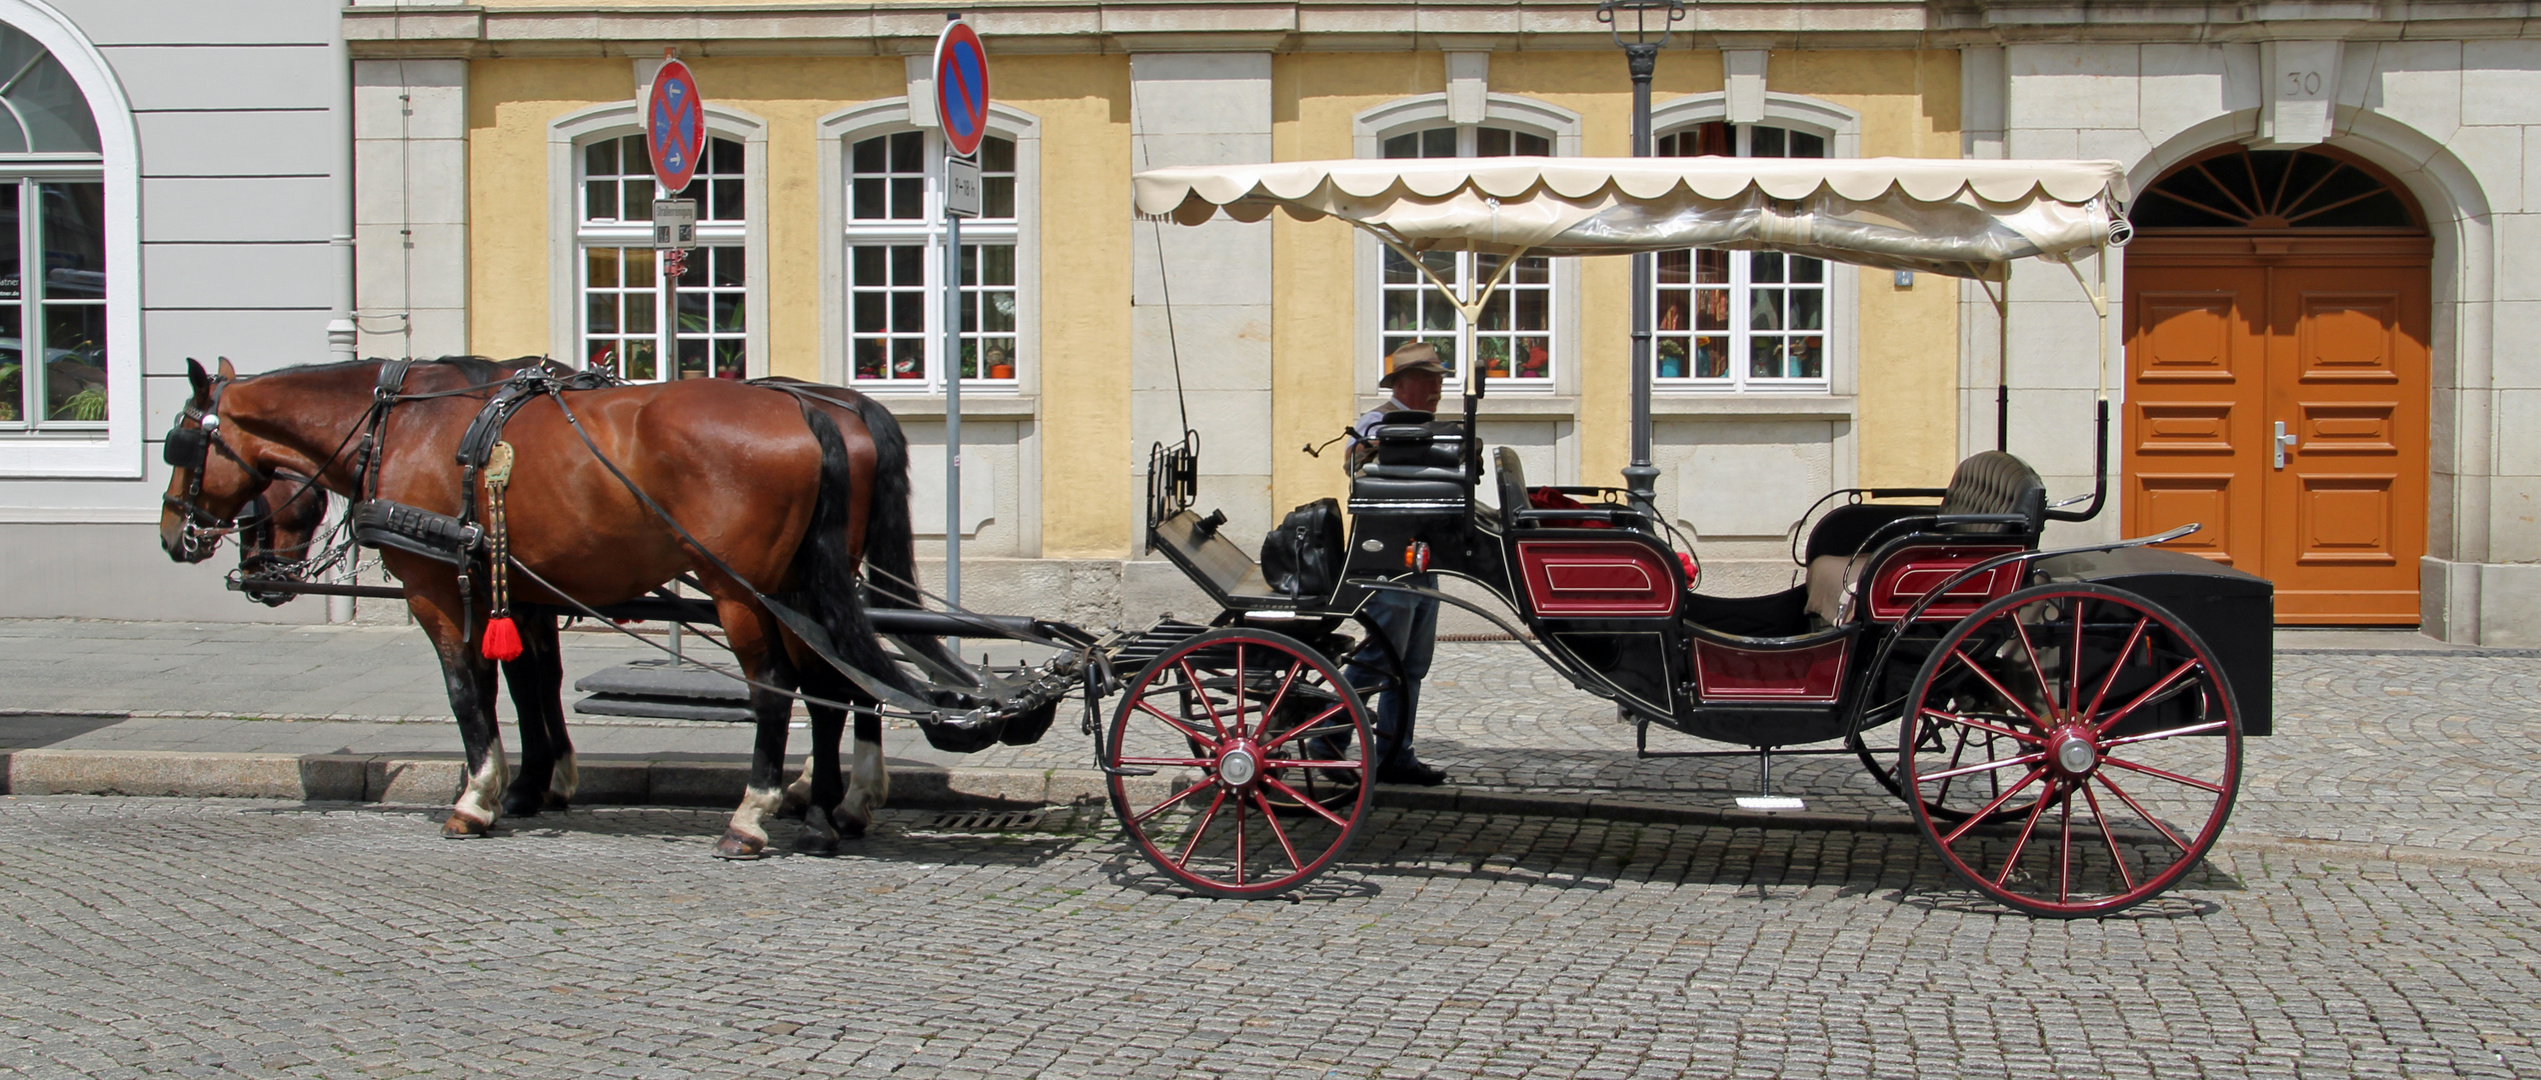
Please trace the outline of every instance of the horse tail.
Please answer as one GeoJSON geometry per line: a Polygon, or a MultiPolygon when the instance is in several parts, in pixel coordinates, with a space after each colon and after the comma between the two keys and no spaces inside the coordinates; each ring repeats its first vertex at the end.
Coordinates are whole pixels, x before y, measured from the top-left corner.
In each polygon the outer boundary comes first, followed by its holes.
{"type": "Polygon", "coordinates": [[[807,613],[828,633],[840,660],[900,691],[915,691],[898,667],[883,651],[864,606],[848,536],[851,501],[855,496],[850,453],[836,422],[809,402],[801,402],[802,412],[821,453],[818,490],[807,535],[796,552],[794,568],[798,591],[810,609],[807,613]]]}
{"type": "Polygon", "coordinates": [[[874,474],[874,496],[869,507],[864,551],[868,568],[879,573],[869,574],[871,602],[878,607],[916,610],[923,606],[918,595],[913,524],[910,509],[909,453],[905,436],[894,415],[881,403],[869,397],[858,398],[855,411],[864,422],[878,454],[874,474]]]}

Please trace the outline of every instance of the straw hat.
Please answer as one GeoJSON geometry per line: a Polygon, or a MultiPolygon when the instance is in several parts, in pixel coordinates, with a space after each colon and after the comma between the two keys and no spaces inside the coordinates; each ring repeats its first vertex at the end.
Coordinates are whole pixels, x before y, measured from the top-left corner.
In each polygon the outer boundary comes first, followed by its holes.
{"type": "Polygon", "coordinates": [[[1391,388],[1402,375],[1417,372],[1430,372],[1445,376],[1449,370],[1440,362],[1436,348],[1425,342],[1414,341],[1400,347],[1387,358],[1388,372],[1379,381],[1379,388],[1391,388]]]}

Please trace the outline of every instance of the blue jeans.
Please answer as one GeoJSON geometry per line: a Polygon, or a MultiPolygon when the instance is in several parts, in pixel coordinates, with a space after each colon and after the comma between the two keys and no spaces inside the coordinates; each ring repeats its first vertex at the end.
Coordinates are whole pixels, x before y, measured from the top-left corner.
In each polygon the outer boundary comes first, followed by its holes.
{"type": "MultiPolygon", "coordinates": [[[[1364,611],[1391,642],[1402,663],[1400,687],[1376,695],[1374,726],[1378,746],[1372,760],[1378,768],[1406,766],[1416,760],[1410,745],[1421,685],[1431,665],[1435,650],[1438,601],[1399,592],[1379,591],[1369,598],[1364,611]]],[[[1376,683],[1384,677],[1389,658],[1383,643],[1371,636],[1346,662],[1343,674],[1355,687],[1376,683]]],[[[1401,584],[1435,589],[1436,575],[1424,573],[1399,578],[1401,584]]]]}

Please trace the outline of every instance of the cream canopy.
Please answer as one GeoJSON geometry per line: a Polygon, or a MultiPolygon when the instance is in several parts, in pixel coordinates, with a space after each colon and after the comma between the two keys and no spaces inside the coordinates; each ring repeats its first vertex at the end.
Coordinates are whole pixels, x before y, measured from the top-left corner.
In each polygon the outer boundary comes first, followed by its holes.
{"type": "Polygon", "coordinates": [[[1133,177],[1137,211],[1195,225],[1223,210],[1238,221],[1259,221],[1277,208],[1302,221],[1338,216],[1406,253],[1441,249],[1554,256],[1624,254],[1690,247],[1779,251],[1874,267],[2001,281],[2011,260],[2038,256],[2061,261],[2124,240],[2126,229],[2116,210],[2129,197],[2123,170],[2111,161],[1908,159],[1600,158],[1521,158],[1315,161],[1153,169],[1133,177]]]}

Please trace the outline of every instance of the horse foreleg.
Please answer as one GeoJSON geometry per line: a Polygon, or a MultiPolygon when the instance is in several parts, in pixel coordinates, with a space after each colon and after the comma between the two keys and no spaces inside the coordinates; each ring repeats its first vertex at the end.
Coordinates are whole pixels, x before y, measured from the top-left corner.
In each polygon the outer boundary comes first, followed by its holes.
{"type": "Polygon", "coordinates": [[[561,702],[562,672],[557,618],[550,612],[523,610],[514,613],[523,643],[522,656],[502,664],[502,676],[511,697],[521,731],[523,750],[521,768],[502,796],[504,813],[514,816],[534,816],[544,809],[568,809],[578,778],[561,702]]]}
{"type": "Polygon", "coordinates": [[[487,835],[501,815],[499,794],[508,784],[508,766],[494,704],[494,665],[461,649],[444,649],[443,672],[461,733],[467,766],[467,777],[443,829],[444,837],[467,838],[487,835]]]}
{"type": "Polygon", "coordinates": [[[855,740],[843,802],[837,810],[841,828],[850,836],[862,836],[870,826],[874,812],[886,803],[889,792],[889,778],[881,741],[882,722],[878,714],[859,713],[854,720],[855,740]]]}

